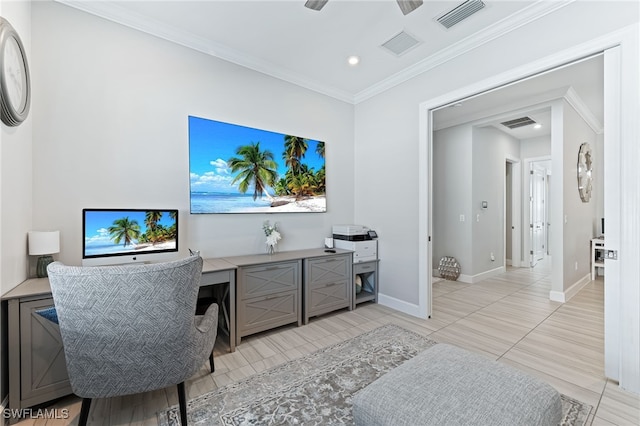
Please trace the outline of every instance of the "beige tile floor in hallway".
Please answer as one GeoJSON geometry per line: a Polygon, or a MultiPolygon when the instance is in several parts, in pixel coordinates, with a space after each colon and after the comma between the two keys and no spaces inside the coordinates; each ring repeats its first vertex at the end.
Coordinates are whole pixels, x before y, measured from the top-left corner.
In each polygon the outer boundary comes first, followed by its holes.
{"type": "MultiPolygon", "coordinates": [[[[603,279],[599,278],[586,286],[565,305],[549,301],[548,265],[543,263],[533,268],[509,268],[505,274],[475,284],[441,281],[433,284],[433,314],[431,319],[421,320],[373,303],[361,305],[354,311],[342,311],[312,319],[308,325],[301,327],[289,326],[245,338],[235,353],[229,353],[221,338],[216,347],[216,372],[210,375],[206,366],[188,383],[189,397],[193,397],[334,343],[338,342],[387,323],[394,323],[440,342],[451,343],[483,354],[542,378],[563,393],[594,406],[588,421],[595,425],[640,425],[640,398],[619,389],[616,383],[606,380],[603,371],[603,279]]],[[[157,425],[156,412],[178,403],[174,387],[164,390],[125,397],[95,400],[91,413],[90,425],[157,425]]],[[[60,400],[54,407],[69,409],[71,424],[76,424],[80,406],[79,399],[72,396],[60,400]]],[[[68,425],[70,420],[24,420],[18,425],[68,425]]]]}

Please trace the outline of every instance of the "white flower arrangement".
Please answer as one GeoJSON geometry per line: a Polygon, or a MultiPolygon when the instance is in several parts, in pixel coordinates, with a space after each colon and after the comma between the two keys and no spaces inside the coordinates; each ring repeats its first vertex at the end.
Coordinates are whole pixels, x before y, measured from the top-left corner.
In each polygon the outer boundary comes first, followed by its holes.
{"type": "Polygon", "coordinates": [[[270,226],[270,222],[267,220],[263,222],[263,229],[266,236],[266,244],[268,249],[270,253],[273,252],[277,243],[281,239],[281,235],[278,229],[277,222],[270,226]]]}

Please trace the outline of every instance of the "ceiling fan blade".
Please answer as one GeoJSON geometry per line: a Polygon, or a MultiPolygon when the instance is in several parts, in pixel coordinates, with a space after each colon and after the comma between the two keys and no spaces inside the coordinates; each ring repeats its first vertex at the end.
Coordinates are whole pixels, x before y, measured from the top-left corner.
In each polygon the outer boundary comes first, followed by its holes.
{"type": "MultiPolygon", "coordinates": [[[[423,4],[423,0],[396,0],[403,14],[406,15],[416,9],[423,4]]],[[[309,3],[310,0],[306,3],[309,3]]]]}
{"type": "Polygon", "coordinates": [[[318,11],[322,9],[328,1],[329,0],[307,0],[305,4],[305,7],[318,11]]]}

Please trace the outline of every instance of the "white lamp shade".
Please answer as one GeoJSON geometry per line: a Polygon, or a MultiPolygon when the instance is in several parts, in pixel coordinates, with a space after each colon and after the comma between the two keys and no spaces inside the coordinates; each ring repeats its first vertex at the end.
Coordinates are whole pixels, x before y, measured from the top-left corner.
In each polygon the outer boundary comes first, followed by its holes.
{"type": "Polygon", "coordinates": [[[29,255],[45,255],[59,253],[60,249],[60,244],[59,231],[29,231],[28,234],[29,255]]]}

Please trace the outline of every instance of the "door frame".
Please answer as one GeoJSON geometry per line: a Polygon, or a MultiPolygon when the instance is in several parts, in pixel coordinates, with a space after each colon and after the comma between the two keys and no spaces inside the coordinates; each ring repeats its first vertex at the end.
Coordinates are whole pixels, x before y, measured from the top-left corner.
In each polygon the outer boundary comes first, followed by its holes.
{"type": "Polygon", "coordinates": [[[503,264],[506,268],[507,264],[506,241],[507,236],[506,227],[506,210],[511,209],[512,229],[511,236],[511,267],[520,267],[522,260],[522,253],[521,248],[523,227],[522,226],[521,202],[522,194],[522,164],[521,159],[507,155],[504,162],[511,164],[511,205],[507,206],[506,178],[505,176],[504,201],[503,203],[504,207],[503,217],[505,218],[504,241],[504,245],[503,264]]]}
{"type": "Polygon", "coordinates": [[[433,111],[454,104],[463,100],[498,90],[509,85],[533,78],[596,54],[600,54],[606,49],[620,45],[625,38],[625,31],[620,31],[576,46],[475,83],[452,91],[420,103],[418,107],[419,131],[418,156],[418,253],[419,259],[426,259],[426,262],[418,262],[418,305],[416,311],[419,317],[426,318],[431,316],[432,310],[431,268],[432,260],[432,217],[433,193],[432,186],[433,120],[433,111]]]}
{"type": "MultiPolygon", "coordinates": [[[[630,195],[614,202],[608,197],[605,201],[605,216],[613,211],[636,211],[640,203],[640,197],[634,189],[640,175],[636,162],[640,148],[636,142],[640,133],[635,125],[637,116],[640,112],[640,103],[637,98],[637,91],[640,86],[639,44],[640,24],[634,24],[519,67],[420,103],[418,107],[419,132],[418,149],[418,250],[420,258],[427,262],[418,262],[418,312],[421,317],[431,316],[432,293],[431,289],[432,225],[432,112],[436,109],[482,93],[488,92],[575,61],[619,46],[622,53],[605,64],[605,84],[618,83],[621,90],[621,108],[612,108],[613,101],[605,99],[605,115],[608,125],[606,135],[613,131],[622,138],[620,143],[609,147],[605,140],[605,156],[614,161],[618,159],[620,168],[627,176],[620,190],[630,195]]],[[[621,273],[615,283],[609,276],[607,280],[619,288],[607,304],[611,309],[605,309],[605,372],[607,376],[616,378],[621,388],[640,393],[640,345],[636,337],[640,324],[640,314],[635,303],[640,295],[640,290],[633,279],[640,271],[640,265],[628,260],[640,258],[640,249],[637,245],[637,240],[640,236],[640,224],[631,215],[621,216],[619,232],[622,228],[629,237],[623,242],[618,235],[607,237],[608,248],[622,250],[616,268],[621,273]],[[620,327],[613,336],[608,333],[613,327],[620,327]],[[624,317],[628,320],[620,323],[620,317],[624,317]]],[[[608,185],[608,176],[612,170],[605,165],[605,191],[608,185]]],[[[562,224],[556,224],[555,232],[560,232],[562,224]]],[[[609,222],[618,218],[608,216],[609,222]]],[[[562,170],[554,170],[557,176],[562,170]]]]}

